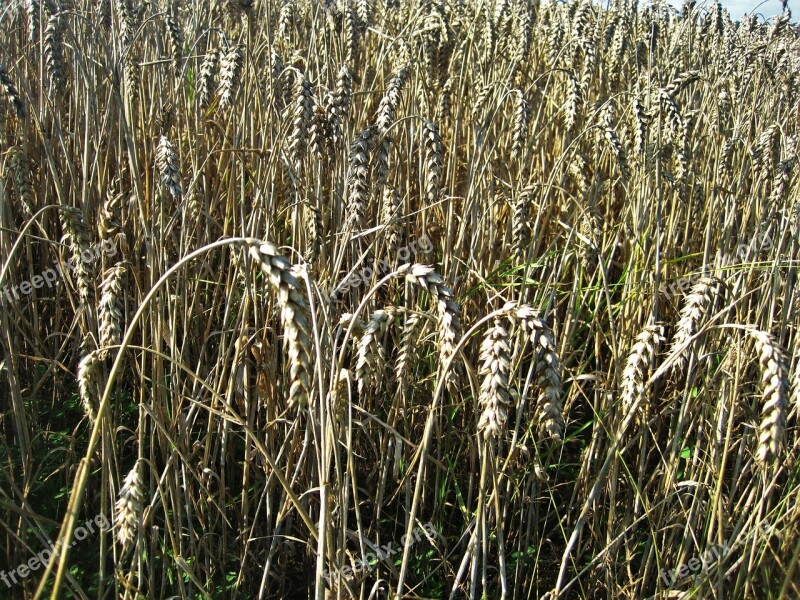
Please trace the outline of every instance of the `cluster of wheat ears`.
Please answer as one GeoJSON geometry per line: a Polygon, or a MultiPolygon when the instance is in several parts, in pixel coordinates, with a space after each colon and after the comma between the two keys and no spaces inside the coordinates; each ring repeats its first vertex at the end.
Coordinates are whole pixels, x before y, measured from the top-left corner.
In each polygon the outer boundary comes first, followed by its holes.
{"type": "Polygon", "coordinates": [[[151,598],[800,598],[800,435],[800,296],[798,292],[800,37],[787,6],[780,17],[732,19],[719,3],[681,8],[614,0],[604,9],[584,0],[563,3],[522,0],[94,0],[13,0],[0,3],[0,564],[5,574],[52,544],[54,556],[44,569],[0,588],[0,597],[151,598]],[[101,513],[114,525],[77,542],[77,525],[101,513]],[[53,283],[40,278],[54,263],[74,265],[53,283]],[[721,545],[733,549],[711,565],[697,560],[721,545]]]}

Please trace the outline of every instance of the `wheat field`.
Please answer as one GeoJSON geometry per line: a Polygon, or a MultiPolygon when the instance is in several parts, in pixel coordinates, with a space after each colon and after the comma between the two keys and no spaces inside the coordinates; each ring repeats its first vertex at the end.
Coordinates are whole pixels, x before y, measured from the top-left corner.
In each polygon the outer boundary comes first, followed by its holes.
{"type": "Polygon", "coordinates": [[[800,599],[800,349],[798,123],[800,116],[800,32],[786,3],[781,17],[734,20],[718,2],[672,7],[633,0],[546,2],[526,0],[5,0],[0,12],[0,598],[248,599],[271,598],[800,599]]]}

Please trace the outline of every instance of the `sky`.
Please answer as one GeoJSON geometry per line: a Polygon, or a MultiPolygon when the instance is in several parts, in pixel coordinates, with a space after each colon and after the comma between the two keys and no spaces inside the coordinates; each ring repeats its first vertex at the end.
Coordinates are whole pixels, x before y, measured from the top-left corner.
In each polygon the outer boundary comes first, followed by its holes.
{"type": "MultiPolygon", "coordinates": [[[[723,7],[727,8],[734,20],[738,20],[745,14],[751,13],[762,14],[765,19],[781,13],[782,9],[781,0],[719,0],[723,7]]],[[[788,6],[792,13],[792,20],[797,21],[800,16],[800,0],[789,0],[788,6]]],[[[683,4],[683,0],[669,0],[672,5],[679,7],[683,4]]],[[[698,8],[702,8],[704,3],[700,0],[697,2],[698,8]]],[[[709,0],[705,4],[710,4],[709,0]]]]}

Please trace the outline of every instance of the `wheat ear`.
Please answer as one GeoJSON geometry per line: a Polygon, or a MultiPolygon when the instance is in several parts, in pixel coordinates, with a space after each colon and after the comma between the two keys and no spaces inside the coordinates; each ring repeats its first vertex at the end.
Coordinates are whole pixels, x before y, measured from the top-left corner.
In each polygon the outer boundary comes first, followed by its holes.
{"type": "Polygon", "coordinates": [[[560,440],[564,430],[563,407],[563,390],[561,377],[562,367],[556,349],[553,333],[550,327],[537,310],[527,305],[521,305],[509,312],[509,318],[520,327],[522,333],[533,346],[534,354],[535,373],[539,392],[536,409],[537,427],[541,435],[560,440]]]}
{"type": "Polygon", "coordinates": [[[505,430],[510,402],[509,377],[511,353],[508,330],[496,319],[494,324],[487,332],[482,342],[479,359],[480,363],[479,376],[481,380],[479,403],[481,414],[478,424],[478,431],[487,438],[498,438],[505,430]]]}
{"type": "Polygon", "coordinates": [[[116,515],[115,524],[117,528],[117,540],[123,548],[123,552],[128,549],[135,538],[139,527],[139,517],[142,509],[143,491],[141,478],[139,474],[139,460],[125,478],[115,505],[116,515]]]}
{"type": "Polygon", "coordinates": [[[756,461],[765,468],[779,457],[784,443],[786,420],[786,414],[789,392],[788,367],[782,350],[771,335],[762,331],[753,331],[753,335],[762,372],[763,400],[762,418],[758,434],[759,442],[756,454],[756,461]]]}
{"type": "Polygon", "coordinates": [[[716,278],[708,277],[703,277],[693,286],[683,306],[673,339],[672,344],[671,356],[677,355],[672,367],[673,371],[679,371],[686,365],[687,357],[691,355],[692,349],[689,344],[692,337],[702,325],[716,299],[721,296],[723,288],[722,282],[716,278]]]}
{"type": "Polygon", "coordinates": [[[280,254],[275,246],[268,242],[251,242],[249,246],[249,254],[259,262],[270,282],[278,293],[278,302],[281,309],[281,318],[284,331],[284,340],[287,350],[290,376],[289,405],[294,408],[303,408],[309,400],[312,371],[310,357],[309,324],[307,316],[307,304],[298,281],[288,260],[280,254]]]}
{"type": "MultiPolygon", "coordinates": [[[[444,280],[434,271],[433,267],[419,264],[403,266],[399,271],[405,275],[406,279],[424,288],[436,297],[438,306],[438,317],[440,365],[445,366],[455,352],[455,348],[461,335],[460,309],[454,298],[452,290],[444,284],[444,280]]],[[[457,378],[452,364],[446,375],[447,382],[451,385],[455,384],[457,378]]]]}
{"type": "Polygon", "coordinates": [[[637,337],[628,355],[622,376],[621,391],[623,414],[627,416],[639,407],[645,393],[645,381],[654,364],[656,355],[664,339],[662,326],[657,324],[650,324],[645,327],[637,337]]]}

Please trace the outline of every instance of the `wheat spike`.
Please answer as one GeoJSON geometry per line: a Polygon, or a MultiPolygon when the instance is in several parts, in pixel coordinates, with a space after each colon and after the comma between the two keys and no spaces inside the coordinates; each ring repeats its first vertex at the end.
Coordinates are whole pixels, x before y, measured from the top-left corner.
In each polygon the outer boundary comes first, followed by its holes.
{"type": "Polygon", "coordinates": [[[382,195],[381,222],[385,228],[386,251],[388,255],[395,255],[403,235],[403,228],[400,220],[401,212],[401,202],[400,197],[396,190],[390,186],[384,186],[382,195]]]}
{"type": "Polygon", "coordinates": [[[379,104],[375,123],[379,135],[385,136],[389,129],[396,119],[396,113],[402,97],[402,92],[409,78],[410,70],[408,66],[404,66],[389,81],[386,91],[379,104]]]}
{"type": "Polygon", "coordinates": [[[120,232],[121,228],[121,213],[125,197],[121,190],[121,183],[119,177],[115,179],[106,191],[106,198],[99,212],[98,227],[98,235],[101,240],[107,240],[112,238],[120,232]]]}
{"type": "Polygon", "coordinates": [[[95,407],[97,402],[98,369],[100,361],[100,356],[98,352],[88,352],[79,362],[77,376],[79,395],[85,414],[93,424],[97,416],[95,407]]]}
{"type": "Polygon", "coordinates": [[[358,343],[356,358],[355,376],[358,383],[359,397],[364,401],[368,388],[378,387],[382,379],[381,375],[385,358],[382,338],[389,321],[389,313],[384,310],[376,310],[364,328],[363,333],[358,343]]]}
{"type": "Polygon", "coordinates": [[[515,98],[514,121],[512,136],[511,154],[510,155],[511,160],[516,160],[521,157],[527,141],[530,117],[530,111],[529,106],[522,91],[516,89],[514,93],[515,98]]]}
{"type": "Polygon", "coordinates": [[[353,73],[349,66],[344,65],[338,71],[334,93],[327,98],[326,109],[332,130],[332,136],[335,144],[341,139],[343,123],[345,122],[352,101],[353,73]]]}
{"type": "Polygon", "coordinates": [[[116,515],[115,522],[118,543],[123,547],[123,552],[128,549],[137,536],[144,495],[141,478],[138,472],[140,461],[137,462],[125,478],[119,493],[115,508],[116,515]]]}
{"type": "Polygon", "coordinates": [[[418,314],[409,314],[401,335],[400,348],[398,352],[395,368],[396,377],[401,390],[405,391],[407,388],[411,371],[412,362],[415,355],[415,347],[417,332],[423,322],[418,314]]]}
{"type": "Polygon", "coordinates": [[[100,285],[101,297],[98,308],[99,334],[99,345],[100,349],[119,344],[123,319],[123,283],[126,267],[125,263],[119,263],[106,271],[105,276],[100,285]]]}
{"type": "MultiPolygon", "coordinates": [[[[460,309],[454,298],[453,292],[444,284],[444,280],[434,271],[433,267],[419,264],[402,267],[400,273],[405,275],[406,279],[426,289],[431,295],[436,297],[438,306],[438,317],[440,365],[445,365],[455,353],[455,349],[461,334],[460,309]]],[[[453,385],[456,381],[456,374],[452,364],[446,375],[447,383],[453,385]]]]}
{"type": "Polygon", "coordinates": [[[283,43],[286,48],[291,48],[291,39],[290,34],[292,29],[295,16],[295,5],[293,0],[287,0],[280,7],[278,18],[278,24],[276,36],[283,43]]]}
{"type": "Polygon", "coordinates": [[[780,455],[784,444],[786,421],[786,415],[789,393],[788,367],[782,350],[771,335],[762,331],[750,332],[755,340],[756,349],[762,371],[763,400],[762,417],[758,433],[759,444],[756,453],[756,460],[761,466],[766,467],[772,464],[780,455]]]}
{"type": "Polygon", "coordinates": [[[355,65],[355,61],[357,56],[359,41],[359,37],[356,14],[352,8],[349,7],[343,11],[342,28],[342,33],[343,39],[342,44],[345,50],[345,64],[350,65],[355,65]]]}
{"type": "Polygon", "coordinates": [[[220,62],[220,78],[218,90],[218,95],[220,99],[219,106],[220,111],[226,112],[231,108],[239,85],[239,81],[243,64],[243,54],[240,46],[236,45],[229,48],[223,55],[220,62]]]}
{"type": "Polygon", "coordinates": [[[0,65],[0,84],[11,106],[19,119],[24,119],[26,116],[25,106],[20,95],[13,82],[4,68],[0,65]]]}
{"type": "Polygon", "coordinates": [[[626,417],[634,410],[638,409],[640,404],[644,397],[646,379],[654,364],[656,356],[664,339],[662,326],[657,324],[649,324],[638,335],[628,355],[622,376],[621,395],[623,413],[626,417]]]}
{"type": "Polygon", "coordinates": [[[64,241],[68,243],[71,253],[71,260],[77,280],[80,300],[82,305],[87,306],[93,304],[94,296],[92,282],[92,253],[90,249],[89,232],[82,214],[79,209],[72,207],[64,207],[60,212],[62,224],[64,231],[64,241]]]}
{"type": "Polygon", "coordinates": [[[561,373],[561,363],[556,351],[554,336],[550,327],[537,310],[527,305],[511,306],[508,315],[513,324],[518,325],[524,337],[528,339],[533,347],[535,370],[539,392],[536,405],[537,427],[541,435],[557,440],[561,439],[564,428],[561,373]]]}
{"type": "Polygon", "coordinates": [[[522,262],[526,256],[530,239],[530,229],[528,221],[528,217],[533,195],[533,186],[526,186],[522,191],[518,193],[516,200],[513,205],[512,232],[512,253],[517,261],[522,262]]]}
{"type": "Polygon", "coordinates": [[[680,371],[685,367],[688,357],[692,352],[692,346],[682,347],[687,343],[703,324],[706,317],[718,298],[722,297],[723,285],[720,280],[710,277],[703,277],[694,284],[680,312],[681,317],[677,325],[673,338],[671,356],[678,355],[672,367],[674,371],[680,371]]]}
{"type": "Polygon", "coordinates": [[[307,317],[307,303],[301,291],[302,289],[287,259],[280,254],[275,246],[268,242],[258,242],[254,241],[249,243],[249,254],[259,262],[263,270],[278,293],[278,302],[281,309],[281,318],[284,331],[284,344],[287,350],[290,376],[289,405],[294,408],[302,408],[308,403],[311,386],[312,371],[310,358],[309,323],[307,317]]]}
{"type": "Polygon", "coordinates": [[[200,68],[197,87],[197,95],[198,103],[201,108],[206,108],[209,104],[211,98],[215,90],[215,77],[217,68],[219,53],[214,49],[210,49],[204,58],[200,68]]]}
{"type": "Polygon", "coordinates": [[[24,150],[20,147],[16,146],[11,149],[10,154],[10,167],[14,183],[14,188],[22,210],[23,215],[26,220],[31,218],[35,210],[35,199],[30,174],[29,164],[24,150]]]}
{"type": "Polygon", "coordinates": [[[562,108],[564,127],[567,133],[571,132],[576,125],[583,103],[583,94],[581,85],[575,77],[573,73],[567,73],[567,93],[565,101],[562,108]]]}
{"type": "Polygon", "coordinates": [[[165,135],[161,135],[158,144],[155,161],[161,178],[161,183],[165,190],[177,200],[181,198],[182,194],[180,170],[178,163],[178,158],[173,145],[165,135]]]}
{"type": "Polygon", "coordinates": [[[369,153],[373,145],[374,129],[370,127],[359,133],[351,146],[348,173],[348,184],[349,192],[347,202],[347,226],[350,231],[355,232],[360,231],[363,227],[364,215],[370,194],[369,167],[369,153]]]}
{"type": "Polygon", "coordinates": [[[494,324],[487,332],[481,345],[479,377],[482,377],[479,399],[481,414],[478,424],[478,431],[487,438],[498,438],[504,433],[510,405],[509,378],[511,352],[508,332],[501,324],[499,320],[495,320],[494,324]]]}
{"type": "Polygon", "coordinates": [[[293,90],[292,113],[292,126],[289,138],[289,153],[296,171],[300,172],[302,168],[302,162],[307,150],[309,132],[314,116],[314,101],[310,81],[301,73],[297,71],[293,90]]]}
{"type": "Polygon", "coordinates": [[[425,194],[429,204],[433,205],[438,199],[441,181],[442,151],[442,142],[435,124],[429,121],[426,121],[423,135],[424,139],[425,155],[424,163],[425,169],[424,177],[425,185],[425,194]]]}
{"type": "Polygon", "coordinates": [[[312,152],[315,158],[320,161],[324,160],[327,154],[327,151],[332,149],[334,140],[332,126],[329,120],[328,113],[322,103],[314,99],[313,117],[309,129],[309,144],[312,152]]]}
{"type": "Polygon", "coordinates": [[[27,15],[29,38],[30,44],[35,44],[39,38],[39,17],[40,5],[39,0],[25,0],[24,5],[27,15]]]}
{"type": "Polygon", "coordinates": [[[56,13],[49,17],[47,26],[44,35],[44,55],[51,93],[58,94],[62,92],[66,82],[65,75],[63,32],[61,13],[56,13]]]}
{"type": "Polygon", "coordinates": [[[171,6],[169,11],[165,18],[165,23],[167,28],[171,62],[172,62],[173,73],[176,78],[180,75],[183,47],[183,35],[173,12],[175,7],[171,6]]]}

